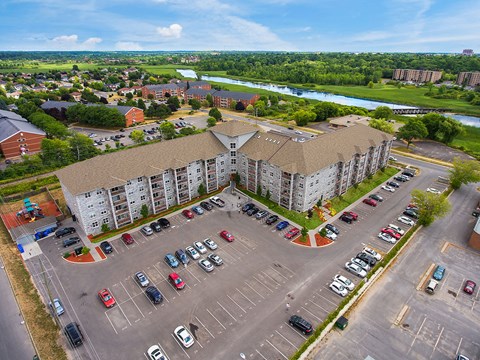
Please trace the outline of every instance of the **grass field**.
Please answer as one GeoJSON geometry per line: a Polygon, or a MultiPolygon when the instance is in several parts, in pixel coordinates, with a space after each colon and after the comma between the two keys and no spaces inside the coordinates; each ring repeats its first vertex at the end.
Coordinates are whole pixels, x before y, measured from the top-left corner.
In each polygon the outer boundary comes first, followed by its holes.
{"type": "Polygon", "coordinates": [[[42,62],[35,63],[31,63],[25,62],[25,66],[21,68],[7,69],[0,69],[0,73],[14,72],[33,73],[45,72],[50,70],[67,71],[72,70],[72,65],[77,64],[80,70],[92,70],[98,68],[104,68],[112,65],[102,64],[98,64],[79,62],[71,62],[53,63],[40,63],[42,62]]]}
{"type": "Polygon", "coordinates": [[[462,148],[468,153],[473,156],[480,160],[480,128],[471,126],[465,126],[466,130],[465,134],[461,135],[454,139],[451,145],[462,150],[462,148]]]}

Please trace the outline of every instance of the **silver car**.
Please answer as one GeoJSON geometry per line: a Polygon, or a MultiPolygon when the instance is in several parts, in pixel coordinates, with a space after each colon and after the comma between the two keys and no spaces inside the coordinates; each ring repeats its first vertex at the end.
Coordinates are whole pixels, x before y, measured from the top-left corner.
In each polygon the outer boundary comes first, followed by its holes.
{"type": "Polygon", "coordinates": [[[61,302],[58,298],[54,298],[52,302],[49,303],[49,305],[55,312],[57,316],[63,315],[65,311],[61,302]]]}
{"type": "Polygon", "coordinates": [[[153,231],[151,227],[149,226],[145,226],[143,227],[142,227],[141,231],[144,235],[148,236],[153,235],[153,231]]]}
{"type": "Polygon", "coordinates": [[[187,254],[194,260],[196,260],[200,258],[200,256],[196,249],[195,249],[191,246],[189,246],[185,249],[187,254]]]}
{"type": "Polygon", "coordinates": [[[351,262],[347,262],[345,265],[345,269],[350,272],[362,278],[364,278],[367,274],[367,272],[357,265],[351,262]]]}
{"type": "Polygon", "coordinates": [[[223,264],[223,261],[221,257],[216,254],[212,253],[210,253],[207,257],[211,262],[217,266],[219,266],[223,264]]]}
{"type": "Polygon", "coordinates": [[[369,271],[370,269],[370,265],[366,263],[366,262],[361,259],[357,258],[353,258],[352,257],[351,262],[356,264],[366,271],[369,271]]]}
{"type": "Polygon", "coordinates": [[[378,238],[387,242],[390,243],[394,244],[396,241],[397,240],[390,235],[386,233],[381,232],[378,234],[378,238]]]}
{"type": "Polygon", "coordinates": [[[208,238],[203,241],[203,243],[211,250],[215,250],[219,247],[218,246],[215,241],[214,241],[209,238],[208,238]]]}
{"type": "Polygon", "coordinates": [[[257,220],[263,219],[264,218],[268,216],[269,214],[269,212],[265,210],[262,210],[258,212],[255,216],[257,220]]]}
{"type": "Polygon", "coordinates": [[[402,223],[410,226],[412,226],[416,223],[413,220],[405,216],[400,216],[397,220],[402,223]]]}
{"type": "Polygon", "coordinates": [[[207,251],[207,250],[204,245],[199,241],[195,241],[193,245],[196,250],[201,254],[205,254],[207,251]]]}
{"type": "Polygon", "coordinates": [[[141,287],[146,287],[149,285],[149,281],[145,274],[142,272],[138,272],[136,273],[135,274],[135,279],[139,285],[143,286],[141,287]]]}
{"type": "Polygon", "coordinates": [[[214,270],[214,266],[213,265],[210,261],[206,259],[203,259],[199,261],[199,263],[200,267],[207,272],[210,272],[214,270]]]}
{"type": "Polygon", "coordinates": [[[353,282],[344,276],[339,274],[337,274],[334,278],[333,280],[343,285],[346,289],[351,291],[354,289],[355,285],[353,282]]]}

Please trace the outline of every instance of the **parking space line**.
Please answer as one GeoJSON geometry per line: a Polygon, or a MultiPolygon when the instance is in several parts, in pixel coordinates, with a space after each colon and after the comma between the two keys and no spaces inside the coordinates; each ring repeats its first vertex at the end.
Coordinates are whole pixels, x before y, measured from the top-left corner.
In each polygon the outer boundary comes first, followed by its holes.
{"type": "Polygon", "coordinates": [[[270,266],[268,267],[271,269],[286,280],[290,280],[289,279],[279,272],[272,267],[270,266]]]}
{"type": "Polygon", "coordinates": [[[289,324],[286,322],[284,322],[290,330],[304,339],[307,340],[307,337],[303,335],[291,327],[290,324],[289,324]]]}
{"type": "Polygon", "coordinates": [[[262,274],[269,278],[274,282],[281,286],[282,284],[277,281],[267,274],[265,272],[261,271],[262,274]]]}
{"type": "Polygon", "coordinates": [[[288,360],[288,357],[286,356],[276,347],[267,339],[265,341],[271,346],[280,354],[287,360],[288,360]]]}
{"type": "Polygon", "coordinates": [[[321,306],[309,299],[308,301],[312,302],[311,303],[327,313],[328,315],[329,313],[329,311],[325,309],[321,306]]]}
{"type": "Polygon", "coordinates": [[[273,290],[272,290],[263,283],[258,280],[255,276],[252,276],[257,282],[263,286],[269,291],[273,293],[273,290]]]}
{"type": "Polygon", "coordinates": [[[172,333],[171,335],[174,339],[177,344],[182,350],[186,356],[190,359],[190,357],[183,347],[178,341],[174,335],[172,333]]]}
{"type": "Polygon", "coordinates": [[[202,283],[201,282],[188,268],[188,265],[187,267],[186,265],[185,270],[191,274],[198,282],[198,283],[202,283]]]}
{"type": "Polygon", "coordinates": [[[284,268],[289,272],[293,275],[291,276],[295,275],[295,272],[293,271],[283,264],[277,264],[280,266],[283,268],[284,268]]]}
{"type": "Polygon", "coordinates": [[[461,337],[459,343],[457,347],[456,354],[455,352],[456,356],[459,352],[459,350],[461,346],[463,339],[463,337],[461,337]]]}
{"type": "Polygon", "coordinates": [[[232,317],[232,319],[236,322],[237,322],[236,318],[232,315],[231,314],[231,313],[227,311],[223,305],[221,305],[217,300],[217,304],[231,317],[232,317]]]}
{"type": "Polygon", "coordinates": [[[120,282],[121,285],[136,307],[141,314],[144,319],[145,317],[144,315],[137,305],[127,290],[121,281],[120,282]]]}
{"type": "Polygon", "coordinates": [[[208,308],[207,311],[218,323],[222,326],[225,331],[226,329],[226,327],[212,314],[208,308]]]}
{"type": "Polygon", "coordinates": [[[266,299],[252,287],[246,282],[244,283],[253,291],[263,299],[266,299]]]}
{"type": "Polygon", "coordinates": [[[443,281],[441,285],[440,290],[442,290],[444,285],[447,283],[447,280],[450,274],[450,272],[447,272],[447,274],[444,281],[443,281]]]}
{"type": "Polygon", "coordinates": [[[441,337],[443,333],[444,329],[444,327],[442,327],[441,331],[438,337],[431,354],[430,356],[430,360],[432,358],[433,354],[434,354],[441,337]]]}
{"type": "Polygon", "coordinates": [[[295,349],[297,349],[297,347],[292,343],[284,336],[276,330],[274,331],[286,341],[295,349]]]}
{"type": "Polygon", "coordinates": [[[196,341],[201,348],[203,349],[203,347],[201,343],[200,343],[198,339],[196,339],[196,341]]]}
{"type": "Polygon", "coordinates": [[[307,312],[312,316],[318,320],[318,321],[322,321],[322,319],[318,317],[302,306],[301,308],[307,312]]]}
{"type": "Polygon", "coordinates": [[[132,325],[128,318],[121,307],[119,303],[117,303],[118,306],[124,316],[128,322],[131,327],[132,325]]]}
{"type": "Polygon", "coordinates": [[[215,338],[215,337],[206,327],[200,320],[196,315],[195,317],[196,319],[209,334],[214,340],[215,338]]]}
{"type": "Polygon", "coordinates": [[[245,313],[247,312],[234,300],[227,294],[227,297],[236,305],[245,313]]]}
{"type": "Polygon", "coordinates": [[[164,278],[164,276],[160,270],[154,265],[156,264],[152,264],[152,265],[162,278],[164,278]]]}
{"type": "Polygon", "coordinates": [[[237,288],[235,289],[246,299],[253,305],[256,306],[256,304],[252,301],[237,288]]]}
{"type": "Polygon", "coordinates": [[[118,335],[118,333],[112,322],[108,316],[107,312],[105,312],[105,314],[110,324],[117,335],[118,335]]]}
{"type": "Polygon", "coordinates": [[[457,292],[457,296],[454,297],[454,302],[455,304],[458,297],[458,294],[460,294],[460,292],[464,283],[465,279],[463,276],[462,282],[461,280],[460,286],[457,292]]]}
{"type": "Polygon", "coordinates": [[[162,351],[165,355],[167,358],[167,360],[170,360],[170,358],[164,349],[160,344],[161,343],[157,343],[157,344],[162,351]]]}
{"type": "Polygon", "coordinates": [[[269,360],[262,355],[264,354],[261,354],[256,348],[255,351],[265,360],[269,360]]]}
{"type": "Polygon", "coordinates": [[[339,305],[335,303],[321,295],[319,292],[315,292],[316,295],[322,298],[331,304],[336,307],[339,305]]]}
{"type": "Polygon", "coordinates": [[[407,356],[408,355],[412,348],[419,334],[420,333],[427,318],[426,314],[425,316],[424,314],[424,318],[421,324],[421,325],[418,330],[411,344],[409,351],[407,352],[407,356]]]}

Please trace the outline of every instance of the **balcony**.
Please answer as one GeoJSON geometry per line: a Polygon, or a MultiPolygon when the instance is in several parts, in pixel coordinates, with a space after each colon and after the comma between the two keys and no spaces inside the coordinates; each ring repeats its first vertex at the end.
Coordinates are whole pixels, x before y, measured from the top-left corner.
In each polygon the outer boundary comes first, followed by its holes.
{"type": "Polygon", "coordinates": [[[111,190],[111,194],[112,196],[125,193],[125,190],[123,186],[121,187],[120,187],[116,190],[115,191],[111,190]]]}

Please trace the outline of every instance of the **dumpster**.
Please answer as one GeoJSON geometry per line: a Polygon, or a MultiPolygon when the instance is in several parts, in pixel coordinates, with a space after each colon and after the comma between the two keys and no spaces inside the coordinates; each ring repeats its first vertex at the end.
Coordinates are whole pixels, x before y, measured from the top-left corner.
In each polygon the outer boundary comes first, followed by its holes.
{"type": "Polygon", "coordinates": [[[341,318],[338,318],[335,324],[335,326],[342,330],[343,330],[347,327],[348,323],[348,319],[343,316],[339,317],[341,318]]]}

